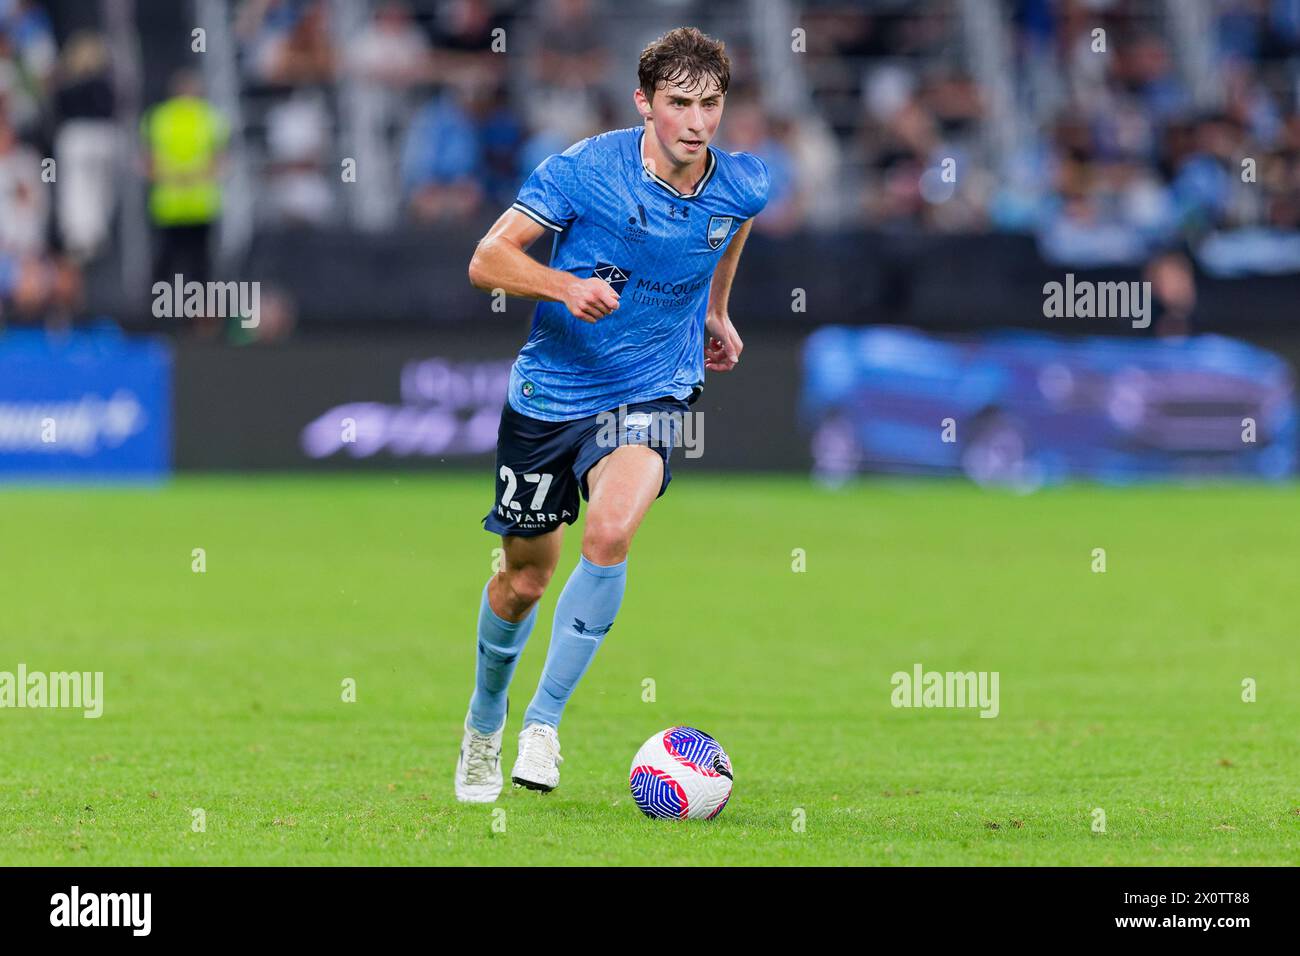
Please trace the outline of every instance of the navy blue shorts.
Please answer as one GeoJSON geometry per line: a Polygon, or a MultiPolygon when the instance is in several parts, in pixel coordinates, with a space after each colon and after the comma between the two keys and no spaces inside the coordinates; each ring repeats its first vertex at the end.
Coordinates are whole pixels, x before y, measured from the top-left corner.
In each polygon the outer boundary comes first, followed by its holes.
{"type": "Polygon", "coordinates": [[[521,415],[506,402],[500,419],[496,463],[496,494],[494,506],[482,520],[486,531],[502,535],[536,536],[577,520],[580,499],[589,499],[586,477],[590,468],[620,445],[645,444],[657,450],[665,464],[659,496],[663,495],[671,479],[669,460],[671,448],[680,438],[680,421],[690,408],[686,401],[668,397],[625,407],[571,421],[548,422],[521,415]]]}

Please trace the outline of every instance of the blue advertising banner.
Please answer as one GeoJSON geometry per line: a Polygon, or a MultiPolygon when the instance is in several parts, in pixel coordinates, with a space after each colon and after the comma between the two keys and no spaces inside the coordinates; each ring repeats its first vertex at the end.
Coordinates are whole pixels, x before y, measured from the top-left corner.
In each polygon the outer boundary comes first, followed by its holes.
{"type": "Polygon", "coordinates": [[[11,331],[0,336],[0,480],[100,479],[149,480],[165,477],[171,470],[171,350],[165,342],[127,339],[114,332],[82,332],[50,337],[41,332],[11,331]]]}

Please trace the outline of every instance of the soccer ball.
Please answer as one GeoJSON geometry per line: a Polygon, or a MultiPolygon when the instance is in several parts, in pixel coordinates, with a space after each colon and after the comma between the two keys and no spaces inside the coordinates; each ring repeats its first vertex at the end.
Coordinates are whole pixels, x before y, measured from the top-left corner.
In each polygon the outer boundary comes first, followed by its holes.
{"type": "Polygon", "coordinates": [[[733,783],[733,770],[727,754],[713,737],[694,728],[674,726],[652,736],[641,746],[632,762],[630,773],[630,788],[636,804],[647,817],[671,819],[711,819],[719,814],[729,799],[733,783]]]}

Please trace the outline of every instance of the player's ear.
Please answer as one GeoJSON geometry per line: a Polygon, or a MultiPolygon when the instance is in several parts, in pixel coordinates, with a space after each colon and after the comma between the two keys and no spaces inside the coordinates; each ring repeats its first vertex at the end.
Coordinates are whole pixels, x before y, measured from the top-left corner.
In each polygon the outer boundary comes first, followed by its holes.
{"type": "Polygon", "coordinates": [[[646,99],[643,91],[638,86],[634,91],[634,102],[640,114],[646,120],[652,120],[653,117],[650,102],[646,99]]]}

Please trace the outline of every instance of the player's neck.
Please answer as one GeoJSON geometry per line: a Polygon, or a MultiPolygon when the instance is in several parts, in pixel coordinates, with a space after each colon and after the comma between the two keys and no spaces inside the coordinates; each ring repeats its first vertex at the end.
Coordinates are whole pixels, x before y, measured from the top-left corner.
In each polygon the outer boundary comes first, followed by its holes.
{"type": "Polygon", "coordinates": [[[643,166],[683,194],[692,193],[707,169],[708,155],[707,146],[700,157],[684,165],[679,165],[662,148],[652,126],[648,124],[645,126],[642,150],[642,157],[643,166]]]}

